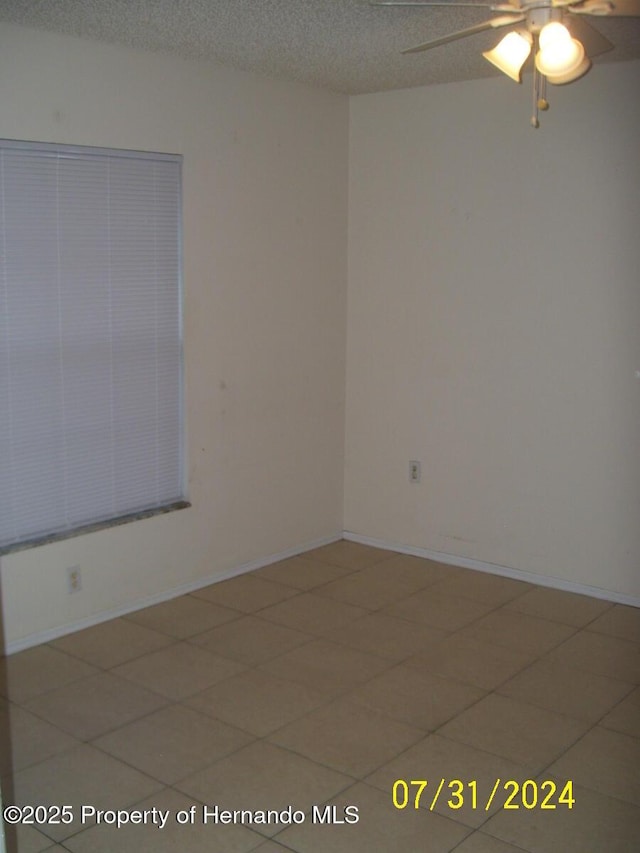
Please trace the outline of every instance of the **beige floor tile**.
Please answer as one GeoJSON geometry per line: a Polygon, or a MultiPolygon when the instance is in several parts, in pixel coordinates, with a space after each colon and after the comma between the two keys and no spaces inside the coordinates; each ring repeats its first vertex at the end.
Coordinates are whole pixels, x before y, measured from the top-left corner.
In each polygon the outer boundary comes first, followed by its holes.
{"type": "Polygon", "coordinates": [[[523,848],[514,846],[485,834],[479,831],[476,831],[462,842],[459,846],[455,848],[455,853],[522,853],[523,848]]]}
{"type": "Polygon", "coordinates": [[[439,582],[454,578],[466,571],[462,568],[411,555],[395,553],[390,555],[384,560],[369,567],[364,570],[372,580],[394,577],[404,586],[416,591],[439,582]]]}
{"type": "Polygon", "coordinates": [[[433,584],[439,579],[446,576],[439,565],[416,557],[404,555],[395,556],[353,573],[327,584],[317,590],[318,594],[346,602],[370,610],[377,610],[384,606],[405,598],[415,592],[433,584]]]}
{"type": "Polygon", "coordinates": [[[293,629],[313,634],[328,635],[339,626],[349,623],[360,616],[365,615],[367,611],[361,608],[323,597],[315,593],[301,593],[296,597],[267,608],[259,614],[262,618],[293,629]]]}
{"type": "Polygon", "coordinates": [[[294,557],[267,566],[255,572],[256,576],[302,590],[310,590],[350,573],[352,569],[347,569],[314,559],[306,557],[294,557]]]}
{"type": "Polygon", "coordinates": [[[331,582],[317,589],[316,594],[369,610],[374,611],[405,597],[415,591],[406,587],[400,582],[395,582],[390,578],[378,579],[374,580],[367,575],[367,570],[363,570],[331,582]]]}
{"type": "Polygon", "coordinates": [[[61,851],[65,849],[58,845],[52,845],[52,840],[30,825],[15,827],[5,826],[5,833],[7,853],[14,853],[17,849],[17,853],[43,853],[46,849],[46,853],[55,853],[55,851],[61,851]]]}
{"type": "Polygon", "coordinates": [[[341,540],[334,543],[309,551],[302,555],[303,558],[317,560],[355,571],[365,568],[389,557],[393,553],[388,551],[347,540],[341,540]]]}
{"type": "MultiPolygon", "coordinates": [[[[531,853],[579,853],[637,853],[640,830],[640,811],[637,807],[574,785],[575,804],[571,810],[559,804],[555,810],[524,809],[501,811],[491,818],[483,828],[483,832],[503,840],[531,853]]],[[[558,785],[559,791],[563,780],[558,785]]]]}
{"type": "Polygon", "coordinates": [[[21,703],[33,697],[95,673],[96,669],[88,664],[47,645],[42,645],[15,654],[8,657],[0,657],[0,685],[12,702],[21,703]]]}
{"type": "Polygon", "coordinates": [[[599,599],[562,590],[543,587],[535,587],[530,591],[509,603],[506,607],[529,615],[577,627],[583,627],[612,606],[610,602],[599,599]]]}
{"type": "Polygon", "coordinates": [[[42,853],[66,853],[68,850],[68,848],[61,845],[56,844],[52,846],[45,849],[47,850],[42,853]]]}
{"type": "Polygon", "coordinates": [[[397,662],[428,649],[446,637],[447,633],[439,629],[380,613],[371,613],[348,624],[340,626],[333,631],[331,637],[332,641],[346,645],[397,662]]]}
{"type": "Polygon", "coordinates": [[[466,569],[462,569],[452,578],[440,581],[432,588],[434,593],[470,599],[497,607],[519,597],[533,588],[531,584],[517,580],[484,572],[466,569]]]}
{"type": "Polygon", "coordinates": [[[59,804],[72,805],[75,820],[67,825],[48,824],[37,828],[54,840],[59,841],[66,838],[82,829],[80,806],[92,804],[101,809],[115,809],[127,807],[162,788],[158,782],[91,746],[84,744],[16,773],[14,777],[14,800],[18,805],[59,804]]]}
{"type": "Polygon", "coordinates": [[[416,668],[401,665],[386,671],[360,687],[350,692],[349,699],[368,708],[378,710],[397,720],[425,731],[434,730],[451,718],[483,697],[486,693],[479,688],[444,678],[416,668]]]}
{"type": "MultiPolygon", "coordinates": [[[[376,610],[410,595],[447,577],[456,577],[456,570],[447,575],[447,567],[421,558],[403,554],[396,555],[327,584],[319,589],[317,593],[370,610],[376,610]]],[[[457,572],[465,570],[459,568],[457,572]]]]}
{"type": "Polygon", "coordinates": [[[399,811],[393,807],[390,796],[364,784],[356,784],[328,803],[336,808],[336,814],[342,816],[349,805],[358,808],[358,824],[332,825],[315,824],[310,820],[301,825],[287,829],[278,836],[278,840],[300,853],[375,853],[407,853],[415,851],[422,853],[443,853],[454,849],[469,831],[467,827],[434,813],[421,809],[399,811]]]}
{"type": "Polygon", "coordinates": [[[192,595],[184,595],[172,600],[164,602],[141,610],[126,617],[130,621],[143,626],[179,639],[184,639],[211,629],[217,626],[231,621],[239,617],[238,611],[223,607],[208,601],[203,600],[192,595]]]}
{"type": "MultiPolygon", "coordinates": [[[[274,809],[281,810],[291,807],[307,812],[313,804],[322,802],[350,785],[351,779],[335,771],[317,764],[303,757],[264,741],[257,741],[236,753],[177,783],[175,787],[204,804],[217,804],[222,809],[274,809]]],[[[279,832],[285,825],[278,823],[258,827],[262,834],[272,836],[279,832]]]]}
{"type": "Polygon", "coordinates": [[[235,751],[252,740],[250,735],[194,710],[180,705],[174,705],[158,711],[97,739],[95,745],[106,752],[124,761],[150,776],[166,784],[170,784],[213,763],[220,758],[235,751]]]}
{"type": "Polygon", "coordinates": [[[344,541],[302,555],[0,660],[0,698],[0,763],[5,793],[37,803],[92,803],[107,809],[163,804],[173,813],[166,828],[83,826],[20,827],[18,853],[113,853],[205,849],[214,853],[327,853],[458,851],[462,853],[635,853],[640,832],[640,686],[639,610],[392,552],[344,541]],[[497,780],[549,779],[575,779],[576,808],[503,810],[504,784],[489,811],[471,803],[473,781],[480,801],[497,780]],[[204,803],[232,809],[301,808],[306,814],[303,825],[205,826],[199,810],[193,826],[178,826],[174,813],[204,803]],[[454,785],[433,809],[393,809],[393,782],[426,778],[431,792],[435,782],[459,780],[467,801],[460,811],[449,807],[460,788],[454,785]],[[357,826],[313,824],[311,807],[329,801],[339,818],[350,801],[361,810],[357,826]]]}
{"type": "Polygon", "coordinates": [[[640,644],[594,632],[584,630],[577,633],[547,655],[545,659],[553,662],[583,669],[596,674],[610,677],[640,685],[640,644]]]}
{"type": "Polygon", "coordinates": [[[236,674],[245,668],[242,664],[220,657],[194,645],[180,642],[159,651],[142,657],[114,669],[114,674],[119,675],[166,697],[178,701],[203,690],[223,679],[236,674]]]}
{"type": "Polygon", "coordinates": [[[407,665],[414,666],[488,690],[493,689],[517,673],[532,661],[532,654],[454,634],[433,643],[406,661],[407,665]]]}
{"type": "Polygon", "coordinates": [[[522,700],[536,706],[595,723],[633,689],[629,683],[569,667],[563,664],[556,664],[545,661],[538,661],[499,687],[497,692],[503,695],[522,700]]]}
{"type": "Polygon", "coordinates": [[[511,698],[491,694],[455,718],[440,729],[442,735],[504,757],[528,767],[532,772],[539,772],[567,749],[586,731],[588,724],[511,698]]]}
{"type": "Polygon", "coordinates": [[[636,688],[635,690],[607,714],[600,722],[603,727],[623,733],[635,737],[640,738],[640,688],[636,688]]]}
{"type": "Polygon", "coordinates": [[[89,740],[153,711],[167,704],[166,698],[110,673],[99,673],[30,700],[26,706],[30,711],[80,740],[89,740]]]}
{"type": "Polygon", "coordinates": [[[435,799],[434,812],[473,827],[482,825],[489,815],[501,809],[506,796],[501,789],[499,796],[494,796],[487,812],[486,808],[497,780],[525,780],[530,774],[526,768],[512,761],[438,735],[432,734],[373,773],[365,781],[385,792],[392,793],[395,780],[403,780],[408,783],[408,790],[401,786],[397,797],[402,798],[406,791],[410,798],[411,807],[415,807],[415,798],[420,793],[418,804],[420,808],[430,809],[435,799]],[[412,780],[424,780],[428,783],[421,793],[418,786],[411,784],[412,780]],[[439,796],[438,791],[443,778],[445,782],[439,796]]]}
{"type": "Polygon", "coordinates": [[[11,772],[15,772],[79,745],[79,741],[21,707],[11,704],[0,712],[0,728],[5,736],[0,739],[0,771],[3,777],[11,772]]]}
{"type": "Polygon", "coordinates": [[[176,791],[167,789],[135,804],[134,809],[154,815],[153,808],[167,820],[162,829],[158,827],[160,818],[156,816],[156,824],[128,824],[120,828],[103,824],[91,827],[65,841],[65,847],[73,853],[159,853],[176,853],[181,850],[190,853],[247,853],[254,850],[259,838],[256,834],[242,826],[212,826],[204,822],[200,805],[176,791]],[[193,805],[197,806],[192,823],[180,824],[175,816],[182,812],[190,812],[193,805]]]}
{"type": "Polygon", "coordinates": [[[258,665],[313,640],[314,636],[274,623],[252,615],[246,615],[232,622],[191,638],[191,642],[214,653],[248,665],[258,665]]]}
{"type": "Polygon", "coordinates": [[[186,705],[237,727],[256,736],[263,737],[286,725],[328,701],[327,694],[303,685],[252,669],[231,678],[185,701],[186,705]]]}
{"type": "Polygon", "coordinates": [[[563,624],[517,612],[503,607],[488,614],[461,632],[461,636],[505,647],[514,650],[536,655],[542,655],[557,646],[574,633],[574,628],[563,624]]]}
{"type": "Polygon", "coordinates": [[[548,769],[551,774],[572,780],[577,784],[633,804],[640,807],[640,739],[608,730],[598,726],[588,732],[548,769]]]}
{"type": "Polygon", "coordinates": [[[82,659],[97,667],[108,669],[166,646],[173,641],[166,635],[134,623],[124,618],[117,618],[66,636],[52,642],[53,647],[82,659]]]}
{"type": "Polygon", "coordinates": [[[640,644],[640,608],[616,604],[604,613],[594,621],[588,625],[588,630],[631,641],[640,644]]]}
{"type": "Polygon", "coordinates": [[[430,586],[400,601],[385,608],[383,612],[393,616],[429,625],[433,627],[452,632],[460,629],[479,619],[491,610],[493,606],[459,597],[435,594],[430,586]]]}
{"type": "Polygon", "coordinates": [[[425,736],[422,730],[399,722],[374,709],[363,707],[346,699],[338,699],[281,729],[269,738],[271,742],[293,751],[321,764],[358,778],[367,774],[425,736]]]}
{"type": "Polygon", "coordinates": [[[298,595],[300,591],[296,588],[290,587],[258,577],[251,573],[247,573],[212,585],[196,591],[192,595],[197,598],[206,600],[227,608],[246,613],[256,612],[277,603],[298,595]]]}
{"type": "Polygon", "coordinates": [[[295,649],[263,665],[259,668],[269,673],[330,694],[336,694],[351,689],[356,685],[368,680],[391,666],[389,661],[365,652],[339,645],[326,640],[317,640],[295,649]]]}

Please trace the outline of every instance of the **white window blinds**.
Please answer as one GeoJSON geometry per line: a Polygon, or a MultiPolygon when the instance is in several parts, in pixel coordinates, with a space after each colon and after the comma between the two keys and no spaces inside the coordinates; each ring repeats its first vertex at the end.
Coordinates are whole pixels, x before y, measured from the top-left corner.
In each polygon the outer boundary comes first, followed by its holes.
{"type": "Polygon", "coordinates": [[[184,498],[182,463],[182,369],[180,257],[181,161],[177,156],[0,141],[0,548],[74,530],[92,524],[170,505],[184,498]]]}

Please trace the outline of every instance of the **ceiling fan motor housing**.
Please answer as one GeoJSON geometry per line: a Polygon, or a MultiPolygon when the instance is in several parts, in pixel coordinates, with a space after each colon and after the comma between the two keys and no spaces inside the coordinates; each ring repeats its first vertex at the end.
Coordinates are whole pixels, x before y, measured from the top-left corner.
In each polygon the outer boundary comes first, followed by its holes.
{"type": "Polygon", "coordinates": [[[527,17],[527,27],[532,34],[538,35],[544,26],[552,21],[562,21],[562,10],[559,8],[553,8],[550,3],[548,6],[537,6],[526,11],[527,17]]]}

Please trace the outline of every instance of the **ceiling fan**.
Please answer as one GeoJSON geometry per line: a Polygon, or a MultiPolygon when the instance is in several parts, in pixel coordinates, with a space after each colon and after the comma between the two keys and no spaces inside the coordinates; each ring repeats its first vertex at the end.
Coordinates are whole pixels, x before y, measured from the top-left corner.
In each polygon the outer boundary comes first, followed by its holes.
{"type": "Polygon", "coordinates": [[[591,66],[591,58],[610,50],[615,46],[597,30],[584,20],[584,16],[640,17],[640,0],[537,0],[509,0],[495,3],[436,0],[405,2],[398,0],[381,1],[369,5],[385,7],[465,7],[485,8],[500,14],[485,21],[403,50],[403,54],[422,52],[487,30],[519,25],[505,36],[492,50],[482,53],[485,58],[514,80],[520,82],[524,65],[533,51],[534,63],[533,112],[531,123],[533,127],[539,127],[539,110],[547,110],[546,82],[558,85],[572,82],[585,74],[591,66]]]}

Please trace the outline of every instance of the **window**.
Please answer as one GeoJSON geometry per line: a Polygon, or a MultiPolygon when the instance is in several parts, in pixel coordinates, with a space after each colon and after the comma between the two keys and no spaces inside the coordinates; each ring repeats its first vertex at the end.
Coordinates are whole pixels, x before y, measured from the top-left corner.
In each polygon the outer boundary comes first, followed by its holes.
{"type": "Polygon", "coordinates": [[[183,501],[181,278],[180,270],[181,158],[173,155],[0,141],[0,549],[67,534],[91,525],[170,507],[183,501]]]}

